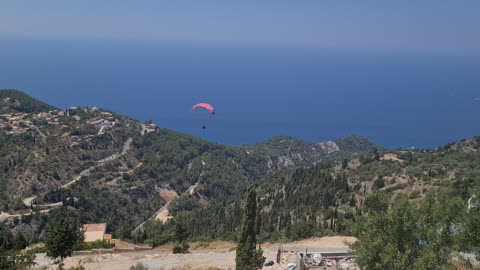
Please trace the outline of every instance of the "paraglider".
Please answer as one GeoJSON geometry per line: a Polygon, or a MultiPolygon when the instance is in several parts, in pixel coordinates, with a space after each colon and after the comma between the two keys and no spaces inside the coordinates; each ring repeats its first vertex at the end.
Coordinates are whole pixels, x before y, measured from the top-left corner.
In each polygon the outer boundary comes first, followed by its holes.
{"type": "MultiPolygon", "coordinates": [[[[198,103],[191,108],[192,112],[196,110],[198,108],[203,108],[209,111],[212,116],[215,115],[215,111],[214,107],[210,104],[206,103],[198,103]]],[[[206,127],[207,126],[203,125],[202,127],[205,131],[206,127]]]]}
{"type": "Polygon", "coordinates": [[[194,105],[191,110],[193,111],[198,108],[201,107],[206,109],[209,110],[212,115],[215,115],[215,110],[213,106],[207,103],[199,103],[195,105],[194,105]]]}

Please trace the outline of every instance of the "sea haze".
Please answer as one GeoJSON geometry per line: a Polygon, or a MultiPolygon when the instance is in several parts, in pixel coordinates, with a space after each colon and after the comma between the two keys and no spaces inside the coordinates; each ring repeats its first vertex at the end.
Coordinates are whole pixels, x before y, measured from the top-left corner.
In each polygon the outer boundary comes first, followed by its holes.
{"type": "Polygon", "coordinates": [[[433,147],[464,138],[480,135],[480,59],[465,56],[317,49],[235,47],[224,45],[149,42],[149,43],[65,41],[1,40],[0,45],[0,88],[13,88],[22,90],[48,103],[64,108],[75,105],[103,107],[143,121],[151,118],[159,126],[199,136],[215,142],[233,145],[250,144],[278,135],[289,135],[315,142],[333,139],[354,133],[359,134],[387,147],[433,147]],[[197,102],[209,102],[216,107],[217,115],[211,118],[206,111],[191,112],[190,107],[197,102]]]}

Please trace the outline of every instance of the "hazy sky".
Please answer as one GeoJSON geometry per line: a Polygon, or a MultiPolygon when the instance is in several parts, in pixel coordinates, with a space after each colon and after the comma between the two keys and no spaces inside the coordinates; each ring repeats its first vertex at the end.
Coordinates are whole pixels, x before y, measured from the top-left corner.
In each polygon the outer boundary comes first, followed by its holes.
{"type": "Polygon", "coordinates": [[[230,43],[236,45],[323,48],[343,48],[404,51],[473,54],[480,54],[480,0],[422,0],[418,1],[398,0],[393,1],[381,0],[377,1],[363,0],[341,1],[337,0],[265,1],[258,0],[214,1],[207,0],[131,1],[121,0],[83,1],[47,0],[38,1],[4,0],[0,2],[0,40],[20,38],[110,40],[148,41],[153,40],[198,42],[205,43],[230,43]]]}

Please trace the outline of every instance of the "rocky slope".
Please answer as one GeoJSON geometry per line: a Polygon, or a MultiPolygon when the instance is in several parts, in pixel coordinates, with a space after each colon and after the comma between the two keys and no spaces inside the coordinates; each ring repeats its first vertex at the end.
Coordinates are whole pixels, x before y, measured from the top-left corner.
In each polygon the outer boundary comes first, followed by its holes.
{"type": "Polygon", "coordinates": [[[311,143],[287,136],[281,136],[275,137],[263,142],[252,145],[242,146],[249,153],[256,153],[262,155],[265,159],[267,168],[272,171],[290,168],[300,166],[309,166],[318,162],[327,157],[337,157],[335,158],[363,155],[381,147],[371,142],[367,139],[357,135],[352,135],[347,137],[333,141],[329,141],[320,143],[311,143]]]}
{"type": "MultiPolygon", "coordinates": [[[[290,238],[297,239],[311,236],[314,231],[334,231],[348,234],[349,224],[354,224],[356,218],[361,212],[366,196],[376,191],[388,194],[392,203],[400,195],[407,195],[412,201],[418,201],[425,197],[428,192],[439,190],[446,192],[451,196],[460,197],[465,203],[465,210],[467,210],[467,201],[475,195],[480,194],[480,182],[477,177],[480,171],[480,136],[431,150],[378,150],[369,154],[347,160],[325,162],[309,168],[304,168],[270,175],[263,180],[259,189],[262,198],[260,202],[265,216],[268,239],[282,234],[290,238]]],[[[478,200],[472,200],[471,205],[478,207],[478,200]]]]}

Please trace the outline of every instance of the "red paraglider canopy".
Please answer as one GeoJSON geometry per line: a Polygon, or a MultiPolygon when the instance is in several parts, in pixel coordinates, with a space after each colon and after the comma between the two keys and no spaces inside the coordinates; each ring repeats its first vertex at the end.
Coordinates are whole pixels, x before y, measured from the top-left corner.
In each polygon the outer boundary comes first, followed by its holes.
{"type": "Polygon", "coordinates": [[[205,109],[209,110],[212,115],[215,115],[215,110],[213,106],[207,103],[200,103],[198,104],[197,104],[192,107],[192,111],[194,111],[196,108],[201,107],[205,108],[205,109]]]}

